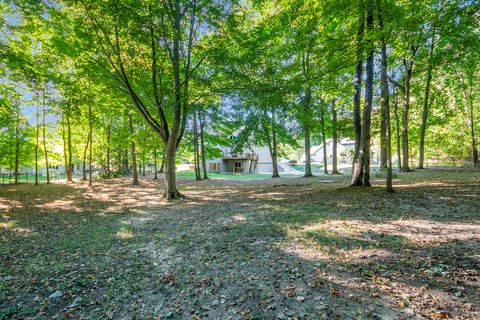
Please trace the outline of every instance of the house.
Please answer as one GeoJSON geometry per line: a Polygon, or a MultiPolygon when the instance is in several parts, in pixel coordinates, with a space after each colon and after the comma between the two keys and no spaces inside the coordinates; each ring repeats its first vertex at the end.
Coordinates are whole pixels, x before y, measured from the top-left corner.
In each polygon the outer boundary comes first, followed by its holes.
{"type": "MultiPolygon", "coordinates": [[[[231,148],[227,147],[222,147],[222,157],[213,159],[207,161],[207,170],[211,172],[249,173],[271,173],[273,170],[272,159],[268,147],[264,146],[265,147],[251,147],[247,151],[239,153],[233,152],[231,148]]],[[[280,172],[282,172],[281,167],[278,166],[280,172]]]]}
{"type": "MultiPolygon", "coordinates": [[[[337,158],[339,163],[345,163],[351,161],[348,153],[353,152],[355,144],[354,140],[346,139],[342,139],[337,141],[337,158]]],[[[312,146],[310,152],[311,162],[323,163],[324,159],[323,160],[324,155],[323,144],[322,145],[312,146]]],[[[327,161],[330,163],[333,159],[333,139],[326,139],[326,147],[327,161]]],[[[300,159],[301,164],[305,162],[305,156],[303,155],[300,159]]]]}

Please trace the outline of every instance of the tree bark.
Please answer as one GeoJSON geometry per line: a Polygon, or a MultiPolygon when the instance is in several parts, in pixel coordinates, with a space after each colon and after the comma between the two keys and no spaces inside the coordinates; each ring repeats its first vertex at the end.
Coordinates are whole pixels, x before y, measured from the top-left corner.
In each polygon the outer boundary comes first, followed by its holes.
{"type": "Polygon", "coordinates": [[[409,120],[410,98],[411,85],[412,69],[412,63],[407,68],[405,80],[405,93],[403,110],[402,119],[402,130],[401,134],[402,142],[402,172],[410,172],[409,161],[409,141],[408,132],[409,120]]]}
{"type": "Polygon", "coordinates": [[[311,177],[313,176],[311,166],[311,156],[310,151],[311,153],[310,133],[310,129],[308,125],[305,125],[304,132],[304,137],[305,157],[305,166],[304,177],[311,177]]]}
{"type": "Polygon", "coordinates": [[[195,106],[193,109],[193,135],[194,155],[194,162],[195,176],[197,181],[201,180],[200,164],[199,153],[199,143],[198,132],[197,115],[197,111],[195,106]]]}
{"type": "Polygon", "coordinates": [[[479,159],[478,150],[476,142],[475,125],[473,101],[472,92],[472,85],[470,82],[469,85],[470,89],[467,95],[467,86],[464,79],[462,75],[460,77],[461,79],[465,109],[467,115],[466,122],[469,131],[471,148],[472,158],[472,162],[474,166],[479,166],[479,159]]]}
{"type": "Polygon", "coordinates": [[[154,180],[157,180],[158,179],[157,164],[157,148],[155,147],[153,151],[154,153],[154,180]]]}
{"type": "Polygon", "coordinates": [[[311,89],[308,85],[305,95],[304,106],[304,136],[305,158],[305,166],[304,177],[313,177],[311,166],[311,152],[310,129],[310,119],[309,110],[311,98],[311,89]]]}
{"type": "Polygon", "coordinates": [[[44,88],[43,97],[43,110],[42,129],[42,135],[43,141],[44,153],[46,172],[47,184],[50,184],[50,175],[49,168],[48,153],[46,141],[46,112],[45,107],[46,109],[45,96],[45,90],[44,88]]]}
{"type": "Polygon", "coordinates": [[[331,174],[339,174],[337,166],[337,142],[338,138],[337,131],[337,116],[336,103],[336,99],[334,98],[332,102],[332,169],[331,174]]]}
{"type": "Polygon", "coordinates": [[[137,157],[136,151],[136,147],[135,142],[133,137],[134,133],[133,122],[133,118],[131,113],[129,113],[129,129],[131,137],[131,145],[132,163],[131,167],[133,171],[133,185],[135,186],[139,185],[138,175],[137,166],[137,161],[136,157],[137,157]]]}
{"type": "Polygon", "coordinates": [[[418,169],[424,169],[424,150],[426,131],[427,127],[428,111],[430,91],[430,87],[432,79],[432,68],[433,70],[432,62],[435,44],[433,35],[431,39],[432,42],[430,47],[428,65],[426,82],[423,102],[422,117],[422,121],[420,134],[419,151],[419,162],[418,169]]]}
{"type": "MultiPolygon", "coordinates": [[[[40,129],[39,124],[39,109],[38,105],[39,101],[39,95],[37,95],[36,108],[36,133],[35,152],[35,185],[37,185],[39,184],[38,177],[38,158],[39,140],[39,133],[40,129]]],[[[38,89],[37,87],[37,91],[38,93],[38,89]]]]}
{"type": "Polygon", "coordinates": [[[107,143],[106,158],[107,156],[106,163],[106,168],[108,173],[112,172],[111,171],[110,158],[110,149],[111,131],[111,126],[109,125],[107,129],[107,143]]]}
{"type": "Polygon", "coordinates": [[[19,180],[18,181],[19,169],[19,165],[20,145],[20,119],[19,110],[17,110],[16,115],[16,120],[15,135],[16,139],[15,144],[15,166],[14,170],[15,180],[15,184],[18,184],[19,180]]]}
{"type": "Polygon", "coordinates": [[[321,112],[320,117],[321,115],[321,128],[322,138],[323,150],[324,170],[324,174],[328,174],[328,164],[327,151],[326,136],[326,132],[325,123],[324,112],[322,108],[321,112]]]}
{"type": "Polygon", "coordinates": [[[162,161],[161,166],[159,170],[159,173],[164,173],[165,171],[165,148],[163,151],[162,157],[162,161]]]}
{"type": "Polygon", "coordinates": [[[394,113],[396,128],[396,135],[397,155],[397,162],[398,172],[401,172],[402,168],[401,151],[401,146],[400,125],[400,118],[398,112],[398,95],[395,91],[394,104],[394,113]]]}
{"type": "Polygon", "coordinates": [[[204,115],[202,110],[200,113],[199,119],[200,129],[200,137],[201,149],[201,153],[203,172],[203,179],[209,179],[207,172],[206,159],[206,151],[204,137],[204,128],[205,120],[204,115]]]}
{"type": "MultiPolygon", "coordinates": [[[[382,118],[382,123],[385,128],[384,147],[385,149],[384,158],[386,166],[386,191],[390,193],[394,191],[393,187],[392,170],[391,143],[391,132],[390,113],[389,96],[388,73],[388,64],[386,44],[382,33],[381,40],[382,45],[381,52],[381,104],[383,111],[382,118]]],[[[382,0],[377,0],[379,30],[384,31],[383,21],[382,0]]]]}
{"type": "Polygon", "coordinates": [[[356,66],[354,82],[353,112],[353,116],[355,140],[355,144],[352,168],[352,177],[351,186],[362,186],[363,170],[359,157],[360,153],[361,129],[361,109],[360,105],[361,101],[362,77],[363,69],[363,47],[362,43],[364,28],[364,11],[362,7],[360,7],[359,28],[357,32],[356,66]]]}
{"type": "Polygon", "coordinates": [[[63,149],[64,163],[65,169],[65,173],[67,181],[68,181],[69,170],[68,163],[68,147],[66,137],[65,119],[65,115],[63,112],[62,117],[62,133],[63,149]]]}
{"type": "Polygon", "coordinates": [[[272,110],[272,116],[270,120],[266,111],[264,113],[265,118],[264,121],[267,121],[269,118],[271,129],[271,135],[268,129],[268,125],[267,127],[265,124],[264,129],[267,137],[269,150],[271,158],[272,158],[272,178],[279,178],[280,176],[278,171],[277,150],[277,144],[275,126],[275,119],[274,110],[272,110]]]}
{"type": "Polygon", "coordinates": [[[86,169],[87,153],[89,149],[88,148],[90,141],[90,133],[87,137],[87,141],[84,149],[83,156],[82,173],[82,180],[86,181],[87,180],[86,169]]]}
{"type": "Polygon", "coordinates": [[[93,135],[92,116],[91,102],[90,101],[88,108],[89,106],[89,141],[90,139],[89,148],[89,186],[91,186],[93,185],[92,174],[93,169],[92,160],[92,155],[93,135]]]}
{"type": "MultiPolygon", "coordinates": [[[[370,159],[371,117],[373,102],[373,72],[374,56],[373,43],[369,42],[369,51],[366,60],[366,70],[365,93],[365,103],[362,116],[360,150],[359,158],[362,169],[363,176],[362,183],[362,187],[370,187],[370,159]]],[[[373,4],[373,0],[369,0],[367,6],[367,15],[366,22],[368,33],[373,29],[373,14],[372,10],[373,4]]]]}
{"type": "Polygon", "coordinates": [[[67,181],[72,182],[73,182],[72,162],[72,144],[71,131],[70,112],[67,112],[67,131],[68,151],[68,170],[67,181]]]}

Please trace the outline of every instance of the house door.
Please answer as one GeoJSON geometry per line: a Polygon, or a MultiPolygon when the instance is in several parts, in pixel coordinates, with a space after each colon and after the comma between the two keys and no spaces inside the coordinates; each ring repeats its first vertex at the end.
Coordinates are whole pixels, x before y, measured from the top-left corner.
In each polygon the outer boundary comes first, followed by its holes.
{"type": "Polygon", "coordinates": [[[242,162],[240,161],[235,161],[234,166],[234,172],[243,172],[242,162]]]}

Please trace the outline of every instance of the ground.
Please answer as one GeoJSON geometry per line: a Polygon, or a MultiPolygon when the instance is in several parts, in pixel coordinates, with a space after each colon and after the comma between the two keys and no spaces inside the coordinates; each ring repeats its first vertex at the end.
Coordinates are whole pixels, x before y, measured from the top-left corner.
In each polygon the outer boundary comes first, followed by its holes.
{"type": "Polygon", "coordinates": [[[378,178],[371,189],[348,188],[348,176],[299,177],[261,180],[211,180],[198,182],[185,178],[180,178],[180,187],[188,199],[170,203],[161,200],[163,182],[143,179],[140,187],[133,187],[127,179],[114,179],[96,183],[92,190],[83,182],[36,186],[27,184],[0,188],[0,319],[20,318],[53,319],[298,319],[480,319],[480,170],[443,168],[399,175],[395,180],[396,194],[386,194],[380,184],[384,182],[378,178]]]}

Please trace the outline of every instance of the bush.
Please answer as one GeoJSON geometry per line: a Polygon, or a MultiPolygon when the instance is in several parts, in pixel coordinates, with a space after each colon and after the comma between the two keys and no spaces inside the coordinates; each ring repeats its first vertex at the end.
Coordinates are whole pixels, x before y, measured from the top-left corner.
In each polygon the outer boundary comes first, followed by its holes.
{"type": "Polygon", "coordinates": [[[103,172],[99,174],[99,177],[103,179],[106,179],[117,178],[123,175],[122,174],[122,173],[117,171],[115,172],[103,172]]]}

